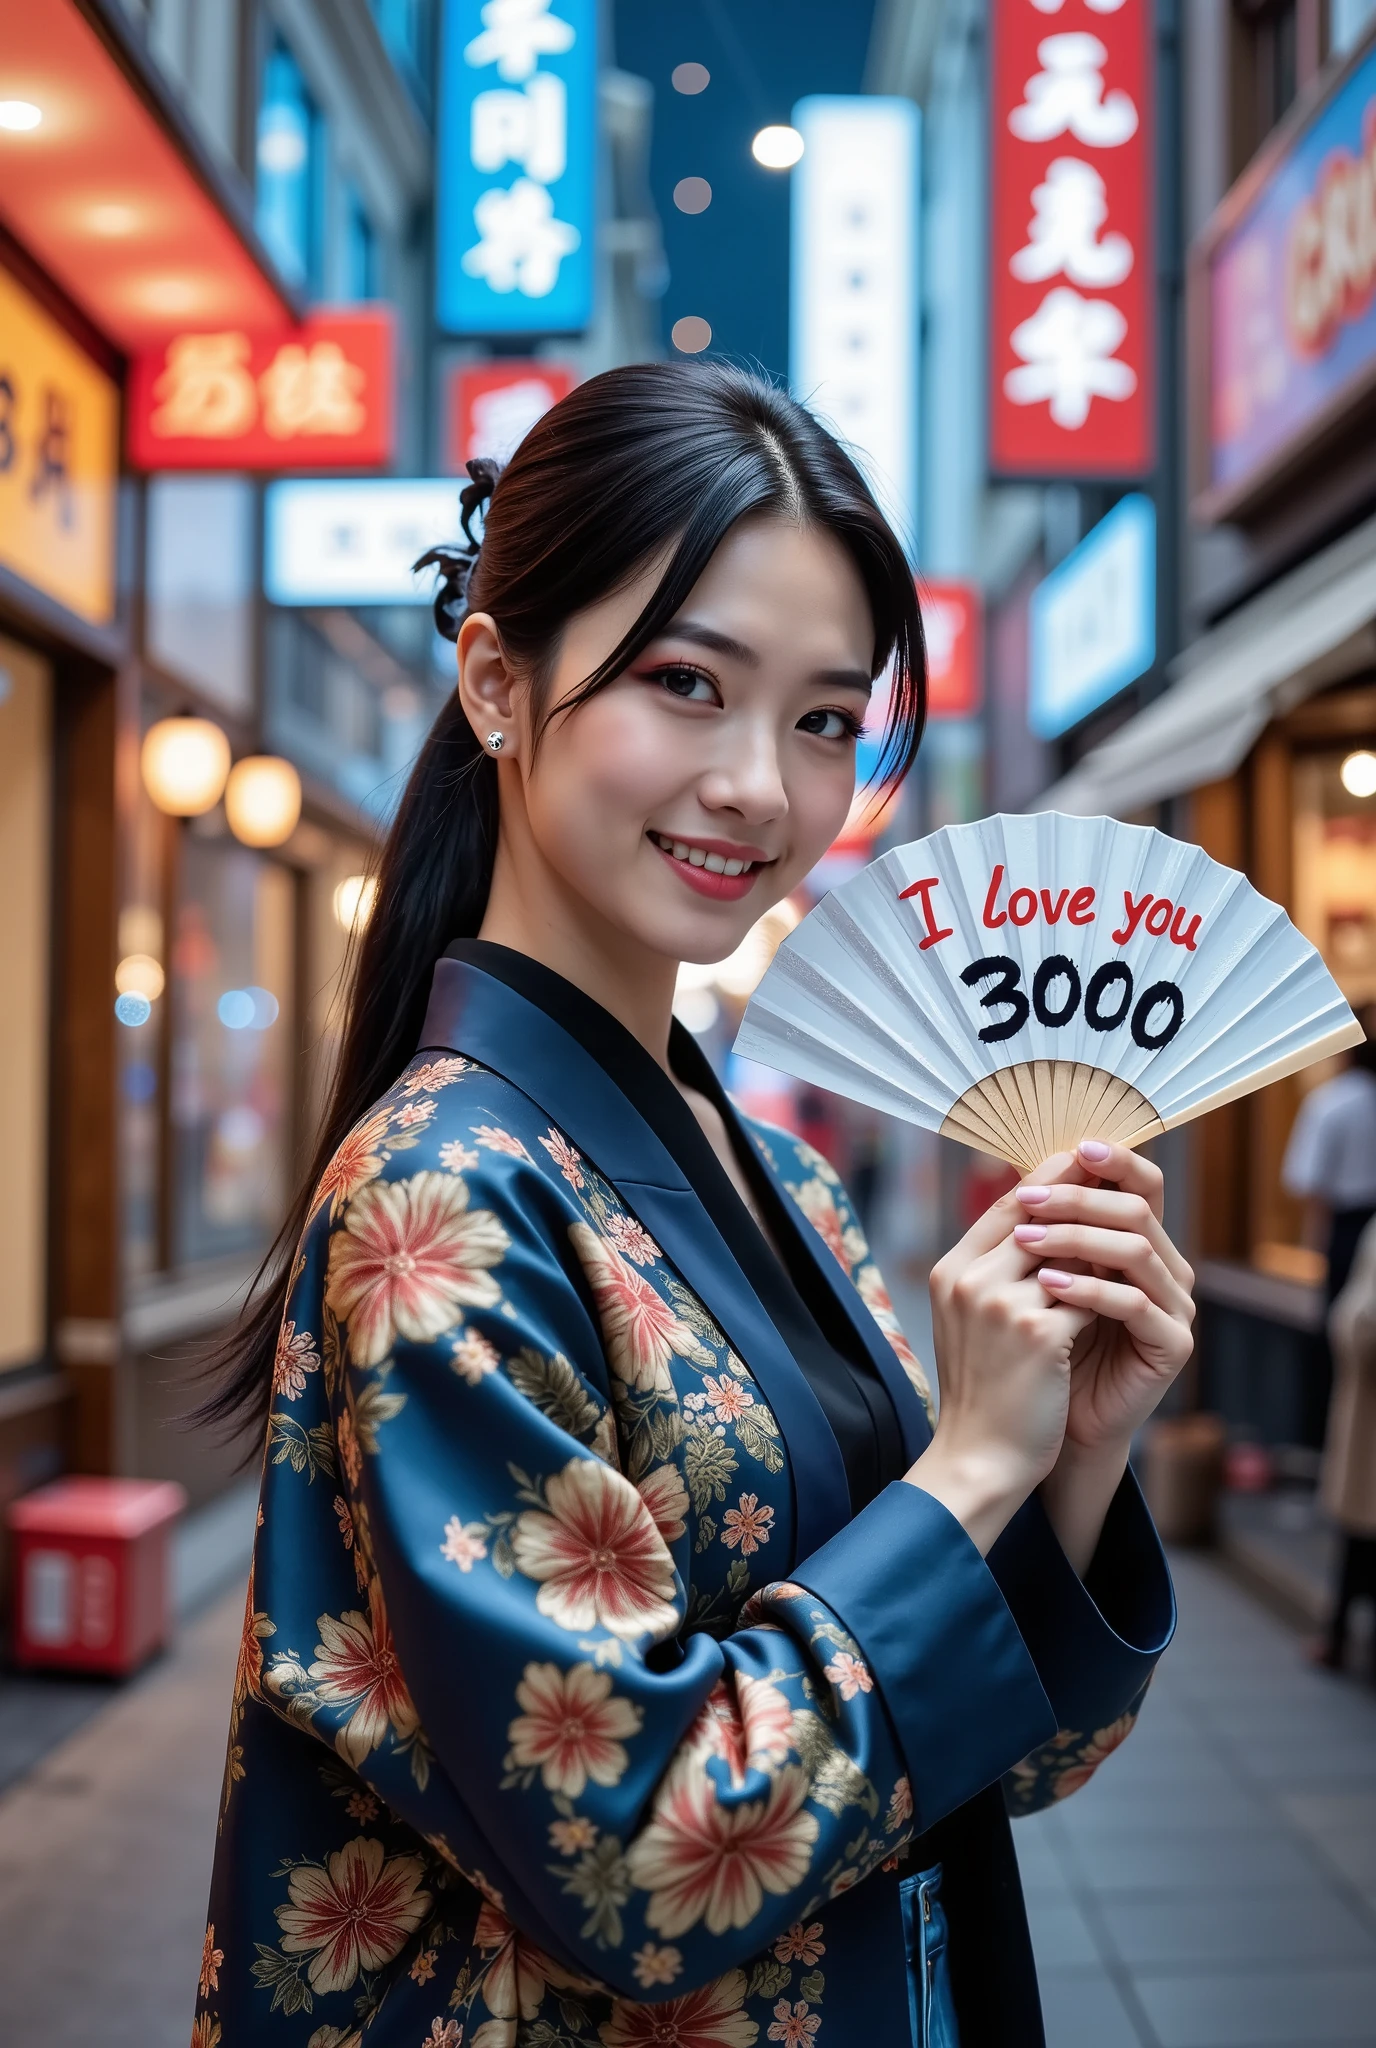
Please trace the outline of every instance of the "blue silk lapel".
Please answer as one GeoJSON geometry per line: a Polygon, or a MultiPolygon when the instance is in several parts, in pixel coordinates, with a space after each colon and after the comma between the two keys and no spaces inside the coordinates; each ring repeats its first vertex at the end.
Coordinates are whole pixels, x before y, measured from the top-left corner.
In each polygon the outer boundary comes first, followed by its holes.
{"type": "Polygon", "coordinates": [[[824,1240],[799,1211],[774,1158],[761,1152],[761,1163],[775,1183],[788,1214],[795,1221],[802,1244],[859,1337],[891,1397],[900,1425],[905,1455],[913,1462],[931,1443],[931,1430],[925,1409],[882,1331],[824,1240]]]}
{"type": "Polygon", "coordinates": [[[807,1557],[850,1519],[849,1492],[839,1446],[816,1397],[693,1189],[655,1132],[585,1049],[540,1009],[500,981],[466,962],[445,958],[438,962],[419,1046],[462,1052],[504,1077],[530,1097],[620,1191],[754,1374],[777,1420],[788,1450],[794,1495],[797,1558],[807,1557]]]}

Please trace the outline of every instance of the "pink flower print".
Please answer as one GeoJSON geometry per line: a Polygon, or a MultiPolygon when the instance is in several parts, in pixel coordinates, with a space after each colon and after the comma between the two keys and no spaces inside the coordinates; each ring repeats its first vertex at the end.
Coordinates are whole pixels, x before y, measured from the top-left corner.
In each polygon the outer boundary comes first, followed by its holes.
{"type": "Polygon", "coordinates": [[[307,1374],[317,1371],[320,1361],[313,1337],[305,1330],[297,1332],[294,1321],[286,1320],[281,1327],[275,1352],[272,1383],[273,1393],[294,1401],[304,1392],[307,1374]]]}
{"type": "Polygon", "coordinates": [[[596,1304],[612,1370],[623,1383],[639,1391],[672,1392],[673,1383],[667,1366],[672,1354],[706,1365],[714,1363],[713,1357],[650,1282],[609,1241],[581,1222],[570,1226],[569,1237],[578,1256],[596,1304]]]}
{"type": "Polygon", "coordinates": [[[207,1998],[211,1990],[218,1989],[218,1969],[224,1959],[224,1951],[215,1945],[215,1934],[214,1923],[209,1923],[205,1933],[199,1981],[199,1992],[202,1999],[207,1998]]]}
{"type": "Polygon", "coordinates": [[[786,1963],[800,1962],[811,1969],[825,1952],[825,1945],[821,1939],[823,1931],[822,1922],[813,1922],[805,1927],[801,1921],[796,1921],[774,1943],[774,1953],[777,1960],[786,1963]]]}
{"type": "Polygon", "coordinates": [[[500,1362],[500,1355],[495,1347],[473,1327],[465,1327],[459,1336],[452,1340],[452,1362],[454,1370],[471,1386],[478,1386],[485,1377],[496,1371],[500,1362]]]}
{"type": "Polygon", "coordinates": [[[583,1631],[599,1626],[630,1640],[647,1633],[667,1637],[678,1623],[672,1560],[641,1496],[627,1480],[595,1458],[574,1458],[545,1485],[548,1512],[526,1509],[513,1527],[511,1541],[517,1570],[538,1581],[537,1608],[565,1629],[583,1631]]]}
{"type": "Polygon", "coordinates": [[[491,1307],[500,1299],[500,1289],[490,1270],[501,1262],[511,1243],[505,1230],[491,1211],[469,1209],[466,1183],[431,1170],[400,1182],[370,1182],[348,1207],[344,1227],[331,1238],[326,1287],[329,1305],[347,1325],[350,1360],[356,1366],[377,1365],[387,1357],[397,1337],[418,1343],[431,1341],[452,1326],[462,1305],[491,1307]]]}
{"type": "Polygon", "coordinates": [[[415,1958],[408,1973],[410,1979],[422,1986],[434,1977],[438,1951],[431,1949],[422,1950],[415,1958]]]}
{"type": "Polygon", "coordinates": [[[780,1998],[773,2007],[775,2019],[766,2032],[769,2040],[784,2044],[784,2048],[810,2048],[821,2023],[821,2015],[811,2013],[807,2002],[799,2001],[791,2007],[787,1998],[780,1998]]]}
{"type": "Polygon", "coordinates": [[[1130,1734],[1135,1723],[1135,1714],[1125,1713],[1109,1726],[1099,1730],[1081,1746],[1073,1764],[1053,1775],[1052,1782],[1053,1796],[1058,1799],[1067,1797],[1083,1787],[1101,1764],[1130,1734]]]}
{"type": "Polygon", "coordinates": [[[748,1408],[754,1405],[754,1396],[748,1386],[731,1376],[723,1374],[719,1379],[709,1375],[704,1378],[704,1392],[717,1423],[731,1423],[748,1408]]]}
{"type": "Polygon", "coordinates": [[[551,1125],[548,1136],[540,1138],[538,1142],[547,1152],[569,1185],[577,1191],[585,1185],[581,1156],[562,1133],[551,1125]]]}
{"type": "Polygon", "coordinates": [[[903,1773],[896,1781],[887,1809],[884,1824],[885,1833],[895,1832],[902,1827],[912,1818],[914,1810],[910,1781],[907,1775],[903,1773]]]}
{"type": "Polygon", "coordinates": [[[698,1751],[682,1753],[655,1796],[651,1820],[631,1845],[628,1858],[633,1884],[651,1894],[645,1910],[646,1924],[668,1938],[680,1935],[703,1920],[713,1935],[748,1926],[760,1913],[766,1892],[780,1897],[797,1888],[807,1875],[818,1834],[818,1821],[805,1807],[810,1781],[797,1765],[780,1769],[761,1798],[724,1805],[698,1751]]]}
{"type": "Polygon", "coordinates": [[[515,1692],[523,1712],[507,1729],[511,1748],[506,1764],[519,1770],[539,1768],[545,1789],[573,1800],[581,1796],[589,1780],[607,1789],[619,1783],[630,1761],[623,1741],[639,1731],[643,1718],[639,1707],[611,1693],[611,1675],[585,1662],[563,1672],[557,1665],[529,1663],[515,1692]]]}
{"type": "Polygon", "coordinates": [[[354,1526],[349,1508],[342,1496],[337,1495],[332,1503],[345,1549],[352,1549],[355,1538],[354,1526]]]}
{"type": "Polygon", "coordinates": [[[380,1803],[375,1796],[366,1791],[357,1790],[350,1793],[345,1802],[345,1811],[352,1818],[364,1826],[375,1820],[380,1810],[380,1803]]]}
{"type": "Polygon", "coordinates": [[[331,1222],[356,1192],[379,1174],[388,1155],[382,1146],[390,1123],[388,1110],[382,1109],[371,1113],[350,1132],[336,1152],[315,1190],[310,1213],[312,1218],[328,1203],[331,1222]]]}
{"type": "Polygon", "coordinates": [[[830,1187],[819,1177],[795,1186],[790,1186],[789,1190],[808,1221],[823,1239],[847,1275],[852,1270],[849,1249],[845,1241],[845,1230],[830,1187]]]}
{"type": "Polygon", "coordinates": [[[659,1246],[638,1221],[621,1212],[613,1212],[606,1220],[604,1227],[606,1236],[621,1254],[639,1268],[652,1264],[662,1256],[659,1246]]]}
{"type": "MultiPolygon", "coordinates": [[[[582,1980],[555,1962],[534,1943],[521,1936],[504,1913],[490,1903],[483,1904],[474,1931],[473,1941],[482,1953],[491,1957],[482,1979],[482,1997],[489,2011],[499,2020],[534,2019],[539,2013],[548,1983],[559,1989],[583,1989],[582,1980]]],[[[514,2029],[500,2038],[515,2042],[514,2029]]]]}
{"type": "Polygon", "coordinates": [[[730,1549],[739,1545],[742,1555],[750,1555],[768,1541],[775,1510],[771,1505],[759,1505],[757,1495],[742,1493],[738,1508],[728,1509],[723,1516],[724,1527],[721,1541],[730,1549]]]}
{"type": "Polygon", "coordinates": [[[479,1155],[477,1151],[464,1146],[461,1140],[451,1139],[440,1146],[438,1156],[441,1166],[454,1174],[470,1171],[479,1164],[479,1155]]]}
{"type": "Polygon", "coordinates": [[[675,1947],[669,1945],[661,1946],[648,1942],[632,1954],[633,1972],[638,1983],[647,1989],[657,1986],[670,1984],[681,1974],[683,1963],[681,1952],[675,1947]]]}
{"type": "Polygon", "coordinates": [[[549,1835],[552,1844],[561,1856],[572,1856],[595,1845],[599,1831],[596,1825],[585,1816],[576,1816],[569,1820],[557,1820],[549,1825],[549,1835]]]}
{"type": "Polygon", "coordinates": [[[701,1988],[671,2000],[647,2004],[614,2000],[611,2018],[598,2029],[603,2048],[752,2048],[758,2038],[758,2025],[744,2009],[747,1982],[744,1970],[734,1969],[701,1988]]]}
{"type": "Polygon", "coordinates": [[[825,1675],[839,1691],[843,1700],[849,1701],[859,1693],[869,1693],[873,1686],[872,1676],[864,1662],[850,1653],[837,1652],[825,1669],[825,1675]]]}
{"type": "Polygon", "coordinates": [[[772,1683],[742,1675],[733,1687],[723,1680],[716,1685],[704,1705],[690,1739],[704,1738],[710,1751],[727,1763],[733,1785],[743,1784],[747,1770],[767,1771],[786,1759],[792,1745],[792,1708],[786,1696],[772,1683]]]}
{"type": "Polygon", "coordinates": [[[463,1573],[469,1573],[475,1563],[487,1557],[486,1528],[483,1522],[461,1523],[458,1517],[451,1517],[445,1524],[445,1539],[440,1552],[447,1560],[456,1564],[463,1573]]]}
{"type": "Polygon", "coordinates": [[[385,1739],[390,1727],[402,1741],[416,1732],[419,1721],[399,1666],[379,1583],[375,1579],[370,1588],[368,1616],[354,1609],[337,1618],[323,1614],[316,1623],[321,1636],[309,1672],[323,1704],[348,1706],[354,1710],[333,1738],[339,1754],[356,1769],[385,1739]]]}
{"type": "Polygon", "coordinates": [[[336,1433],[342,1467],[350,1484],[357,1488],[362,1474],[362,1454],[351,1415],[347,1409],[340,1412],[336,1426],[336,1433]]]}
{"type": "Polygon", "coordinates": [[[375,1971],[393,1959],[424,1920],[431,1907],[431,1894],[422,1888],[423,1862],[418,1854],[387,1858],[382,1842],[360,1836],[326,1858],[323,1865],[307,1864],[292,1868],[288,1880],[290,1903],[274,1910],[283,1934],[281,1947],[288,1955],[310,1955],[307,1978],[313,1992],[322,1995],[351,1988],[362,1970],[375,1971]]]}
{"type": "Polygon", "coordinates": [[[405,1097],[440,1089],[451,1084],[470,1068],[471,1063],[461,1056],[451,1055],[431,1061],[412,1071],[404,1077],[401,1091],[405,1097]]]}
{"type": "Polygon", "coordinates": [[[393,1120],[396,1127],[405,1130],[424,1125],[432,1119],[437,1108],[437,1104],[432,1098],[427,1100],[407,1102],[395,1114],[393,1120]]]}
{"type": "Polygon", "coordinates": [[[654,1469],[638,1482],[638,1489],[665,1543],[670,1545],[685,1533],[689,1498],[677,1465],[667,1463],[654,1469]]]}
{"type": "Polygon", "coordinates": [[[432,2020],[430,2033],[421,2044],[421,2048],[461,2048],[464,2030],[461,2024],[455,2020],[436,2016],[432,2020]]]}
{"type": "Polygon", "coordinates": [[[514,1134],[496,1126],[484,1125],[470,1128],[480,1146],[494,1152],[515,1158],[530,1161],[531,1156],[521,1139],[514,1134]]]}

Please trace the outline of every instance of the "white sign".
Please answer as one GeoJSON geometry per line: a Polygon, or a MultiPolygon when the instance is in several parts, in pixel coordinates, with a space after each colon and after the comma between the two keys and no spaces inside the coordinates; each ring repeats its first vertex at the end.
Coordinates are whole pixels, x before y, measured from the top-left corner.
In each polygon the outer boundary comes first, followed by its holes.
{"type": "Polygon", "coordinates": [[[432,569],[415,576],[411,564],[430,547],[461,538],[458,482],[451,478],[414,480],[385,478],[358,480],[282,480],[269,485],[266,493],[264,587],[269,601],[280,606],[425,604],[431,602],[437,577],[432,569]]]}
{"type": "Polygon", "coordinates": [[[1155,658],[1155,510],[1150,498],[1133,493],[1122,500],[1033,592],[1030,609],[1030,685],[1029,724],[1040,737],[1051,738],[1065,731],[1150,668],[1155,658]]]}
{"type": "Polygon", "coordinates": [[[792,122],[804,138],[804,153],[792,176],[790,381],[795,396],[833,427],[864,468],[887,515],[907,544],[913,541],[917,494],[917,418],[920,321],[918,251],[920,113],[913,103],[899,98],[816,96],[795,106],[792,122]]]}

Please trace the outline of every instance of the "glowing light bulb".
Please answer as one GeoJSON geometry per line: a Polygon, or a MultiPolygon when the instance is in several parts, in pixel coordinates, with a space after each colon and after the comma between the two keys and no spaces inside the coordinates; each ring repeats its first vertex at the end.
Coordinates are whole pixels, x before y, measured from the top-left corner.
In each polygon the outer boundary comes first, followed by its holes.
{"type": "Polygon", "coordinates": [[[235,836],[246,845],[261,848],[280,846],[291,834],[299,820],[302,801],[300,777],[290,762],[278,756],[258,755],[239,760],[229,774],[225,790],[226,817],[235,836]]]}
{"type": "Polygon", "coordinates": [[[342,879],[333,892],[333,910],[337,925],[347,934],[361,933],[367,927],[377,896],[377,880],[373,875],[355,874],[342,879]]]}
{"type": "Polygon", "coordinates": [[[198,816],[214,808],[224,790],[231,759],[229,742],[223,731],[210,720],[187,716],[176,716],[157,721],[144,737],[141,753],[141,774],[149,797],[162,812],[176,816],[198,816]]]}
{"type": "Polygon", "coordinates": [[[753,139],[751,149],[755,160],[767,169],[789,169],[800,160],[804,152],[804,140],[799,131],[788,125],[771,125],[760,130],[753,139]]]}
{"type": "Polygon", "coordinates": [[[1358,750],[1345,757],[1340,768],[1340,778],[1347,792],[1357,798],[1368,798],[1376,794],[1376,754],[1366,750],[1358,750]]]}

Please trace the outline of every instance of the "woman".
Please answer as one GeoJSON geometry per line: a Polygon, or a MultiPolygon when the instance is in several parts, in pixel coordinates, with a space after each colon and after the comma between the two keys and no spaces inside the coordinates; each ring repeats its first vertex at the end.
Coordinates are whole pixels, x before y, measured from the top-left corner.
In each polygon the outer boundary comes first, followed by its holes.
{"type": "MultiPolygon", "coordinates": [[[[891,764],[911,762],[922,712],[922,633],[905,558],[852,462],[806,413],[761,381],[724,368],[644,365],[585,383],[530,431],[487,503],[481,545],[450,556],[436,614],[458,643],[458,688],[422,752],[385,851],[321,1156],[289,1230],[290,1266],[243,1334],[223,1409],[269,1414],[259,1535],[237,1684],[195,2044],[745,2048],[1042,2041],[1036,1989],[1006,1815],[1070,1791],[1126,1733],[1174,1619],[1167,1573],[1125,1461],[1129,1440],[1189,1351],[1189,1272],[1161,1230],[1159,1175],[1129,1153],[1089,1144],[989,1211],[933,1275],[940,1423],[837,1176],[806,1144],[739,1118],[670,1009],[679,962],[718,960],[813,867],[846,818],[869,685],[893,661],[891,764]]],[[[475,464],[464,533],[493,478],[475,464]]]]}
{"type": "MultiPolygon", "coordinates": [[[[1320,1502],[1340,1532],[1341,1548],[1333,1608],[1325,1638],[1317,1647],[1316,1660],[1335,1671],[1345,1664],[1351,1608],[1358,1599],[1376,1597],[1376,1221],[1368,1223],[1358,1241],[1350,1273],[1330,1312],[1327,1331],[1336,1368],[1319,1487],[1320,1502]]],[[[1368,1675],[1376,1681],[1376,1643],[1368,1647],[1368,1675]]]]}

